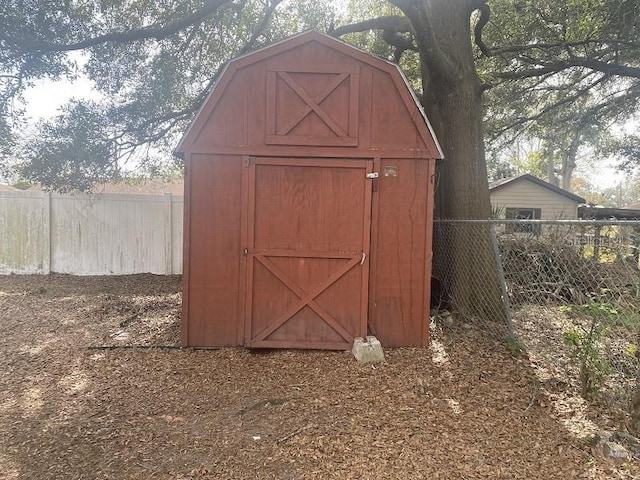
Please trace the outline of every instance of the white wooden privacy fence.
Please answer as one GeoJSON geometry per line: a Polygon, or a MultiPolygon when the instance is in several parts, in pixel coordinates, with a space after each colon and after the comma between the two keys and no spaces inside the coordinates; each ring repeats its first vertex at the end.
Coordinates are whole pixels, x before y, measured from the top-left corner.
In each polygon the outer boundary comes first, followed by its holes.
{"type": "Polygon", "coordinates": [[[0,191],[0,274],[19,273],[48,273],[53,272],[83,275],[130,274],[138,273],[177,274],[182,272],[182,243],[183,197],[170,194],[158,195],[105,194],[95,195],[66,195],[35,191],[0,191]]]}

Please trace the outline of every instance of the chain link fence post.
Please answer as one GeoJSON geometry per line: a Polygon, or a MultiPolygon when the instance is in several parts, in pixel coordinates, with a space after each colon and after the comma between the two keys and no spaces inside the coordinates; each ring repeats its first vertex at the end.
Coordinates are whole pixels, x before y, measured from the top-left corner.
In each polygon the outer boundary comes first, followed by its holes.
{"type": "Polygon", "coordinates": [[[490,226],[492,246],[498,275],[500,284],[502,304],[506,321],[507,333],[507,341],[512,342],[512,344],[516,344],[518,340],[513,327],[511,311],[508,294],[505,276],[497,236],[495,223],[491,223],[490,226]]]}

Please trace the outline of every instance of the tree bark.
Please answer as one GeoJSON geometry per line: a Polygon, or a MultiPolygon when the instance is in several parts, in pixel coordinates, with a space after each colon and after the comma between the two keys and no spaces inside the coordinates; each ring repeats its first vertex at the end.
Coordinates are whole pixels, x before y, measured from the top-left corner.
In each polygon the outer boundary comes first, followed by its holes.
{"type": "Polygon", "coordinates": [[[556,175],[555,164],[555,159],[553,145],[553,141],[544,141],[544,152],[547,170],[547,181],[553,185],[559,186],[559,180],[556,175]]]}
{"type": "Polygon", "coordinates": [[[562,188],[571,192],[571,181],[576,165],[576,155],[581,142],[581,133],[579,130],[574,136],[570,145],[564,150],[562,157],[562,188]]]}
{"type": "Polygon", "coordinates": [[[472,0],[394,0],[393,3],[400,7],[410,21],[422,60],[423,100],[424,108],[444,151],[445,160],[438,165],[440,201],[437,206],[437,213],[442,218],[487,219],[490,214],[490,206],[483,136],[481,85],[475,69],[470,30],[470,17],[475,8],[472,0]]]}
{"type": "MultiPolygon", "coordinates": [[[[443,150],[445,159],[438,164],[438,189],[436,193],[436,217],[443,219],[489,219],[491,214],[483,134],[483,112],[481,84],[475,68],[471,37],[471,15],[481,2],[470,0],[392,0],[409,19],[422,60],[423,102],[425,110],[443,150]]],[[[489,225],[457,223],[436,225],[443,231],[434,240],[434,265],[454,304],[461,312],[470,316],[501,321],[505,319],[501,298],[496,265],[491,246],[489,225]]]]}

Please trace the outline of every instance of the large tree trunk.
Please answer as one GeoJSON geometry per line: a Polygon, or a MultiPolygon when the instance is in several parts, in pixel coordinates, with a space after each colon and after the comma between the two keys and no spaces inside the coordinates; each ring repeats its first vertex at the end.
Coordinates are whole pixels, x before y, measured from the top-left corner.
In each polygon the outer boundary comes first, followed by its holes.
{"type": "Polygon", "coordinates": [[[579,131],[578,131],[573,138],[571,144],[565,150],[562,155],[562,188],[571,192],[571,181],[573,173],[576,167],[576,157],[578,149],[580,145],[581,135],[579,131]]]}
{"type": "Polygon", "coordinates": [[[543,146],[546,163],[547,171],[547,181],[552,184],[556,186],[560,186],[558,177],[556,176],[555,167],[555,158],[553,145],[554,141],[544,141],[543,146]]]}
{"type": "MultiPolygon", "coordinates": [[[[482,88],[475,67],[471,41],[470,22],[471,14],[479,6],[476,0],[392,0],[409,18],[421,55],[423,69],[424,107],[443,149],[445,158],[438,166],[438,186],[436,202],[436,217],[443,219],[489,219],[491,212],[483,136],[482,88]]],[[[436,230],[442,230],[434,239],[434,270],[447,278],[440,278],[455,306],[464,314],[484,320],[504,320],[497,270],[488,225],[470,224],[438,224],[436,230]]]]}

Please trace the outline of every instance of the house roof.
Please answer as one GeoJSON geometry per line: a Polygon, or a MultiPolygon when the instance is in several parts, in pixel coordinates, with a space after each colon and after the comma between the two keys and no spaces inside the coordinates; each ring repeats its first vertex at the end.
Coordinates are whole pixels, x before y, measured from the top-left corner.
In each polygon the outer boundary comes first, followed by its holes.
{"type": "Polygon", "coordinates": [[[382,59],[326,34],[313,30],[309,30],[287,38],[230,60],[223,69],[218,80],[214,85],[175,149],[174,154],[180,158],[187,149],[199,132],[195,131],[203,127],[202,122],[198,122],[199,118],[210,115],[236,71],[249,65],[259,62],[310,42],[316,42],[390,74],[397,86],[403,86],[398,89],[405,106],[411,113],[419,133],[426,145],[433,145],[434,158],[443,160],[444,154],[433,129],[416,95],[403,72],[397,64],[382,59]]]}
{"type": "Polygon", "coordinates": [[[512,185],[524,181],[528,181],[547,189],[555,193],[563,196],[578,203],[586,203],[586,199],[583,198],[570,192],[529,174],[525,174],[521,175],[497,180],[489,183],[489,190],[494,191],[508,185],[512,185]]]}
{"type": "Polygon", "coordinates": [[[640,209],[620,208],[610,208],[596,207],[582,206],[578,208],[578,217],[582,219],[607,220],[613,219],[620,220],[640,220],[640,209]]]}

